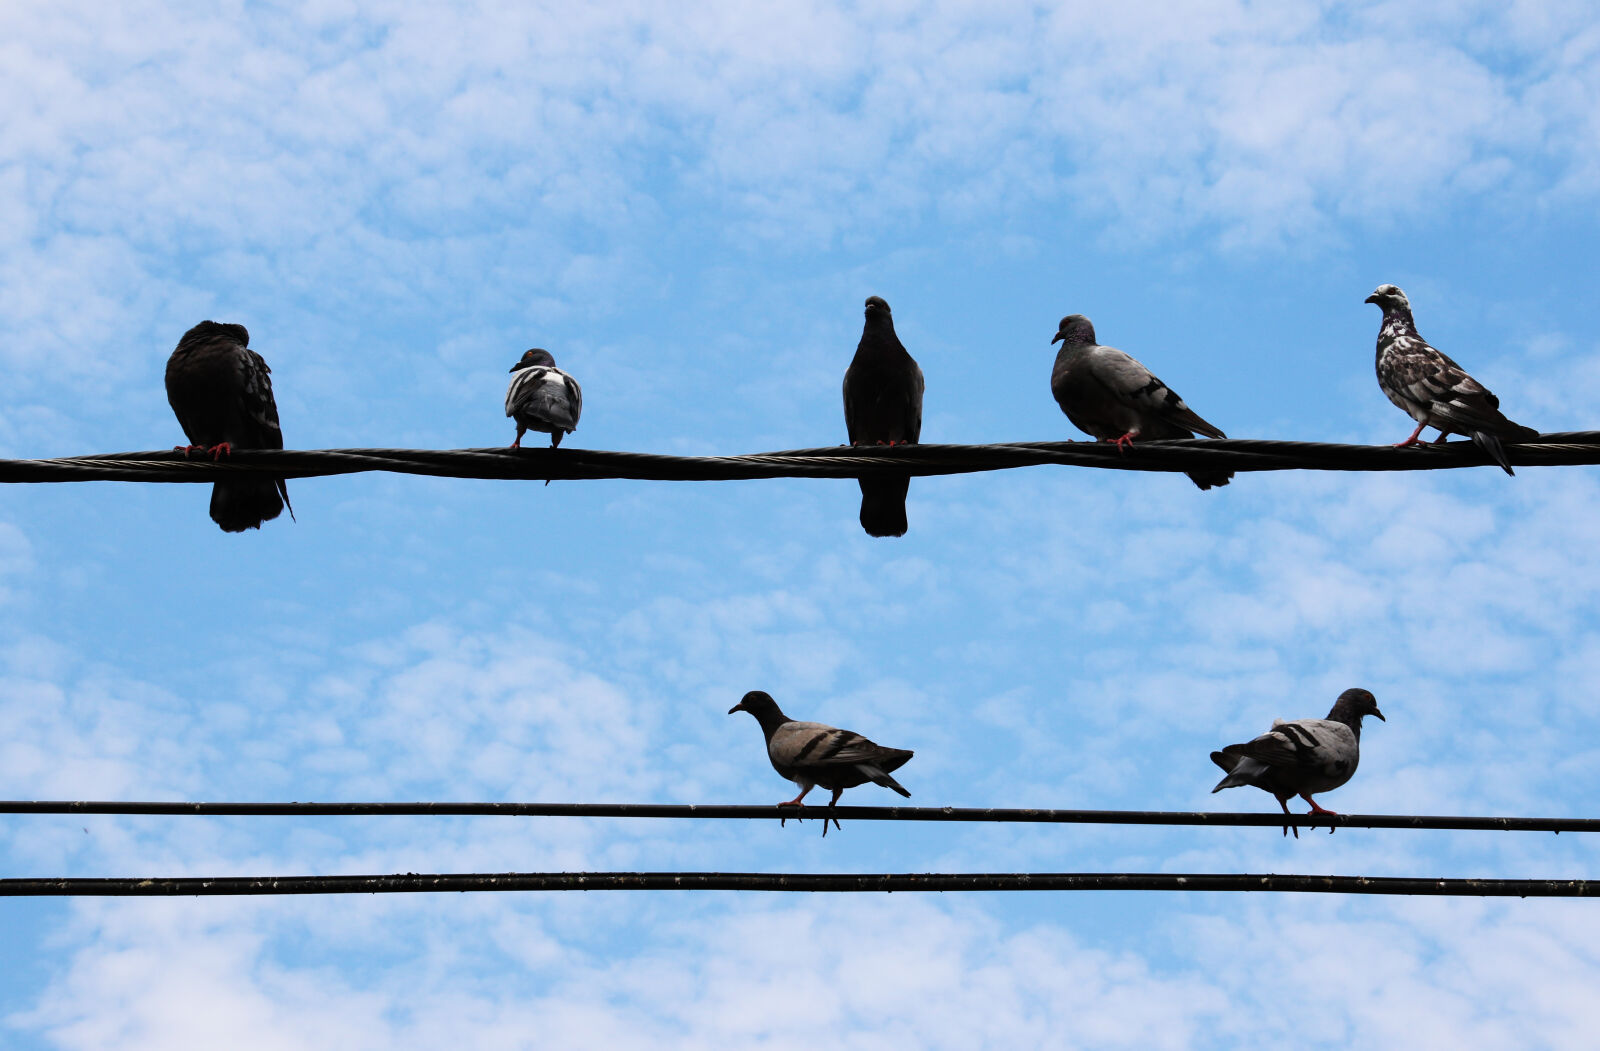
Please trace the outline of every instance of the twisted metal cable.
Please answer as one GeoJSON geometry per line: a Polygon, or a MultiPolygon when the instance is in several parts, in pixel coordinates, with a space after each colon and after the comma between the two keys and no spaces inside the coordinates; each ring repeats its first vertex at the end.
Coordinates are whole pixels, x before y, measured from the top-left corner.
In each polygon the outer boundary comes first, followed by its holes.
{"type": "MultiPolygon", "coordinates": [[[[680,481],[742,480],[781,477],[852,478],[874,474],[943,475],[1048,465],[1159,472],[1219,469],[1241,472],[1296,470],[1351,471],[1418,471],[1493,465],[1491,460],[1468,440],[1408,448],[1267,440],[1193,439],[1136,443],[1128,450],[1097,442],[1028,442],[981,445],[839,446],[728,456],[687,456],[565,448],[426,450],[385,449],[237,450],[220,462],[175,451],[128,452],[48,459],[0,460],[0,482],[31,483],[105,480],[182,483],[211,482],[230,475],[248,474],[306,478],[376,471],[461,478],[533,480],[621,479],[680,481]]],[[[1508,460],[1515,466],[1600,465],[1600,430],[1543,434],[1536,441],[1505,445],[1508,460]]]]}
{"type": "Polygon", "coordinates": [[[307,876],[0,879],[0,897],[79,896],[200,896],[645,890],[702,890],[835,893],[993,891],[1101,891],[1280,892],[1398,895],[1506,897],[1589,897],[1600,895],[1600,882],[1586,880],[1382,877],[1276,874],[1071,873],[918,873],[886,874],[633,872],[525,873],[471,873],[307,876]]]}
{"type": "MultiPolygon", "coordinates": [[[[174,816],[487,816],[729,820],[820,818],[828,807],[781,808],[771,805],[465,802],[288,802],[128,801],[50,801],[0,800],[0,814],[78,814],[174,816]]],[[[979,808],[840,805],[830,811],[842,820],[933,822],[1265,827],[1408,829],[1415,830],[1572,832],[1600,832],[1600,819],[1480,816],[1377,815],[1296,813],[1180,812],[1025,808],[979,808]]]]}

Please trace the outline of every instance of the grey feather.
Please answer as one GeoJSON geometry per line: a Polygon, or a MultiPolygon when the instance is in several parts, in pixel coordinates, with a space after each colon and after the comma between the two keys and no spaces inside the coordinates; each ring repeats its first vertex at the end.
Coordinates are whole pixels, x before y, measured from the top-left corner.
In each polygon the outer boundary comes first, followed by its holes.
{"type": "Polygon", "coordinates": [[[1213,792],[1249,784],[1272,794],[1288,814],[1287,799],[1298,795],[1312,805],[1314,812],[1323,810],[1311,797],[1340,787],[1352,777],[1359,763],[1359,743],[1363,716],[1371,715],[1384,720],[1370,691],[1354,688],[1344,691],[1336,701],[1326,719],[1275,720],[1269,732],[1246,742],[1228,745],[1220,751],[1211,753],[1211,760],[1227,773],[1213,788],[1213,792]]]}
{"type": "Polygon", "coordinates": [[[913,757],[913,751],[881,746],[856,733],[825,724],[788,719],[771,696],[763,691],[750,691],[728,712],[747,711],[757,719],[765,738],[769,761],[777,773],[801,787],[798,797],[781,805],[801,805],[801,800],[815,785],[831,790],[830,808],[836,803],[842,791],[871,781],[909,798],[910,792],[889,775],[913,757]]]}
{"type": "MultiPolygon", "coordinates": [[[[1075,426],[1099,440],[1126,443],[1138,439],[1152,440],[1193,438],[1197,432],[1211,438],[1225,438],[1224,432],[1195,413],[1178,394],[1150,372],[1141,362],[1119,349],[1098,344],[1092,322],[1082,314],[1064,317],[1052,342],[1063,343],[1052,368],[1051,391],[1061,409],[1075,426]]],[[[1233,472],[1207,470],[1187,472],[1192,481],[1203,490],[1228,484],[1233,472]]]]}

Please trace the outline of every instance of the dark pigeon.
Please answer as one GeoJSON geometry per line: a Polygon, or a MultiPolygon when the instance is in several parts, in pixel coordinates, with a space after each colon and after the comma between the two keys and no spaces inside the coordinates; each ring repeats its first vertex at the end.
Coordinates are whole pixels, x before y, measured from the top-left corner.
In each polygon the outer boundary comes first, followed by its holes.
{"type": "MultiPolygon", "coordinates": [[[[1057,403],[1075,426],[1101,441],[1109,441],[1125,449],[1136,439],[1191,439],[1195,432],[1214,438],[1225,438],[1225,433],[1196,414],[1183,400],[1135,358],[1116,348],[1099,345],[1090,319],[1077,314],[1063,318],[1051,343],[1062,342],[1052,370],[1051,389],[1057,403]]],[[[1229,484],[1234,473],[1220,470],[1195,470],[1186,474],[1202,490],[1229,484]]]]}
{"type": "Polygon", "coordinates": [[[1272,730],[1250,741],[1231,745],[1211,754],[1211,760],[1228,773],[1211,791],[1249,784],[1275,795],[1285,814],[1290,814],[1286,800],[1297,795],[1311,805],[1311,813],[1336,813],[1319,806],[1311,796],[1338,788],[1349,780],[1358,766],[1362,718],[1368,714],[1384,720],[1373,695],[1365,689],[1351,688],[1340,695],[1326,719],[1274,720],[1272,730]]]}
{"type": "Polygon", "coordinates": [[[516,437],[510,447],[519,448],[524,433],[529,429],[551,434],[551,448],[558,447],[563,436],[575,430],[582,410],[582,396],[580,386],[570,375],[556,367],[553,357],[546,350],[535,348],[526,351],[510,370],[513,376],[508,387],[505,404],[506,416],[514,419],[517,427],[516,437]]]}
{"type": "MultiPolygon", "coordinates": [[[[757,719],[764,735],[770,762],[779,775],[801,786],[796,798],[777,804],[781,807],[803,807],[803,798],[816,784],[831,790],[830,813],[844,790],[870,781],[909,798],[911,793],[889,775],[909,760],[915,754],[909,750],[882,747],[855,733],[823,724],[789,719],[768,693],[751,690],[729,712],[747,711],[757,719]]],[[[827,834],[828,816],[824,816],[823,835],[827,834]]]]}
{"type": "MultiPolygon", "coordinates": [[[[889,305],[879,296],[866,299],[864,332],[843,380],[844,413],[851,446],[916,444],[920,436],[924,382],[923,372],[896,337],[889,305]]],[[[903,536],[908,528],[905,506],[910,476],[859,478],[861,494],[860,524],[873,537],[903,536]]]]}
{"type": "Polygon", "coordinates": [[[1395,447],[1415,446],[1423,429],[1432,425],[1440,431],[1434,444],[1442,443],[1449,433],[1465,434],[1510,475],[1515,475],[1506,457],[1502,442],[1530,441],[1540,432],[1513,422],[1500,412],[1498,398],[1464,371],[1455,361],[1426,342],[1417,332],[1408,299],[1400,288],[1391,284],[1380,285],[1364,302],[1377,304],[1383,313],[1376,349],[1376,370],[1379,383],[1386,396],[1418,423],[1412,434],[1395,447]]]}
{"type": "MultiPolygon", "coordinates": [[[[243,325],[216,323],[207,319],[186,332],[166,364],[165,383],[168,399],[190,444],[184,451],[203,449],[217,460],[237,449],[283,449],[283,442],[268,366],[260,355],[248,348],[249,334],[243,325]]],[[[257,476],[214,483],[209,515],[225,532],[242,532],[277,517],[289,502],[285,479],[257,476]]]]}

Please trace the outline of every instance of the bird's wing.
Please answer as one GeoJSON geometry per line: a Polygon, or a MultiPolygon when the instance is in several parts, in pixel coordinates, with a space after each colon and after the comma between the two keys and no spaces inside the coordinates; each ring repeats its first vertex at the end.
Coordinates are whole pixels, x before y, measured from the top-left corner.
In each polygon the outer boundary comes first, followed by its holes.
{"type": "Polygon", "coordinates": [[[1086,352],[1084,372],[1088,379],[1099,386],[1107,396],[1133,409],[1146,418],[1160,421],[1215,438],[1226,437],[1223,432],[1190,409],[1180,396],[1132,356],[1116,348],[1100,345],[1086,352]]]}
{"type": "Polygon", "coordinates": [[[1429,415],[1452,424],[1448,429],[1461,433],[1483,430],[1493,431],[1509,423],[1500,411],[1498,398],[1470,375],[1447,355],[1433,347],[1419,336],[1401,335],[1390,342],[1378,359],[1380,379],[1387,392],[1428,410],[1429,415]]]}
{"type": "Polygon", "coordinates": [[[249,431],[255,448],[283,449],[283,441],[278,413],[270,381],[270,369],[262,357],[253,350],[243,347],[238,359],[240,382],[238,401],[241,412],[243,429],[249,431]]]}
{"type": "Polygon", "coordinates": [[[884,748],[854,732],[818,723],[791,721],[778,728],[769,742],[769,754],[776,765],[798,770],[813,770],[855,765],[859,763],[876,764],[893,757],[898,750],[884,748]]]}
{"type": "Polygon", "coordinates": [[[1291,721],[1276,720],[1272,730],[1248,742],[1227,746],[1223,751],[1228,754],[1254,759],[1275,768],[1319,766],[1355,748],[1356,740],[1352,731],[1344,723],[1322,719],[1303,719],[1291,721]]]}

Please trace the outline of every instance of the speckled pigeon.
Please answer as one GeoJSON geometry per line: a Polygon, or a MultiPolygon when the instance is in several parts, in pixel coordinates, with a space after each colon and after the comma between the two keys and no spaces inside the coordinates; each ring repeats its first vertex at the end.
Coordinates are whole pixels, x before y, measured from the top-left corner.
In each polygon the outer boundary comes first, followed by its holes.
{"type": "MultiPolygon", "coordinates": [[[[871,296],[865,302],[865,322],[861,339],[843,380],[844,413],[851,446],[916,444],[920,436],[924,379],[921,369],[896,337],[889,305],[881,297],[871,296]]],[[[858,479],[861,492],[860,524],[873,537],[903,536],[908,528],[905,506],[910,477],[882,476],[858,479]]]]}
{"type": "Polygon", "coordinates": [[[539,347],[526,351],[510,370],[513,376],[508,387],[505,404],[506,415],[515,420],[518,432],[510,448],[519,448],[524,433],[530,429],[551,434],[551,448],[558,447],[563,436],[575,430],[582,410],[582,394],[578,383],[568,374],[557,367],[551,354],[539,347]]]}
{"type": "MultiPolygon", "coordinates": [[[[803,807],[803,797],[817,784],[831,790],[830,813],[844,790],[870,781],[909,798],[910,792],[889,775],[909,760],[915,754],[910,750],[882,747],[856,733],[823,724],[789,719],[770,695],[762,691],[750,691],[729,712],[747,711],[757,719],[766,740],[769,760],[779,775],[801,786],[796,798],[780,803],[780,807],[803,807]]],[[[823,835],[827,834],[828,817],[824,816],[823,835]]]]}
{"type": "Polygon", "coordinates": [[[1272,730],[1250,741],[1231,745],[1210,755],[1211,760],[1228,773],[1211,791],[1251,784],[1276,796],[1285,814],[1290,814],[1286,801],[1297,794],[1312,806],[1311,813],[1336,813],[1317,804],[1311,796],[1338,788],[1349,780],[1358,766],[1362,718],[1368,714],[1384,720],[1373,695],[1365,689],[1351,688],[1340,694],[1326,719],[1274,720],[1272,730]]]}
{"type": "Polygon", "coordinates": [[[1514,475],[1501,441],[1527,441],[1537,437],[1540,432],[1513,422],[1500,412],[1498,398],[1464,371],[1455,361],[1426,342],[1417,332],[1408,299],[1401,289],[1391,284],[1380,285],[1364,302],[1377,304],[1383,313],[1376,349],[1376,370],[1380,387],[1389,399],[1418,423],[1412,434],[1395,447],[1415,446],[1423,429],[1430,426],[1440,429],[1435,444],[1443,442],[1449,433],[1465,434],[1510,475],[1514,475]]]}
{"type": "MultiPolygon", "coordinates": [[[[1098,344],[1091,320],[1077,313],[1062,319],[1052,342],[1062,342],[1051,374],[1051,391],[1063,412],[1076,427],[1101,441],[1109,441],[1125,449],[1136,439],[1186,439],[1198,432],[1212,438],[1225,438],[1225,433],[1199,416],[1175,393],[1135,358],[1116,348],[1098,344]]],[[[1186,472],[1201,490],[1229,484],[1233,472],[1212,469],[1186,472]]]]}
{"type": "MultiPolygon", "coordinates": [[[[185,452],[203,449],[217,460],[237,449],[283,449],[283,442],[267,364],[257,352],[248,349],[249,336],[245,326],[203,321],[186,332],[169,358],[164,378],[168,399],[189,442],[185,452]]],[[[242,476],[238,479],[214,482],[209,515],[225,532],[243,532],[278,516],[289,503],[285,480],[266,476],[242,476]]]]}

